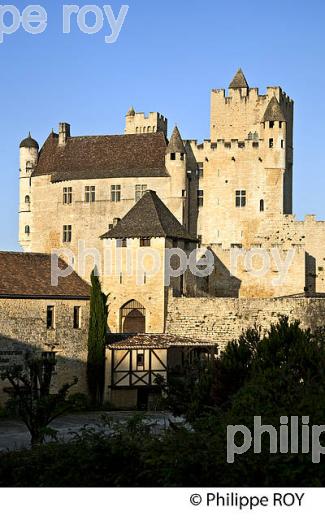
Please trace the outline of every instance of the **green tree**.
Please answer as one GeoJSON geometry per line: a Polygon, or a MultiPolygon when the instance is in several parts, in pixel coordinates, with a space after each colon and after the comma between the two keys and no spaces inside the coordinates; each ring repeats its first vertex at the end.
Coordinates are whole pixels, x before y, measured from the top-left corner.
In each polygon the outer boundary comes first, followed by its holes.
{"type": "Polygon", "coordinates": [[[103,400],[105,377],[105,355],[108,311],[107,300],[108,297],[102,292],[99,278],[93,269],[91,276],[91,286],[92,284],[90,303],[90,315],[88,341],[87,375],[88,389],[93,406],[100,406],[103,400]]]}

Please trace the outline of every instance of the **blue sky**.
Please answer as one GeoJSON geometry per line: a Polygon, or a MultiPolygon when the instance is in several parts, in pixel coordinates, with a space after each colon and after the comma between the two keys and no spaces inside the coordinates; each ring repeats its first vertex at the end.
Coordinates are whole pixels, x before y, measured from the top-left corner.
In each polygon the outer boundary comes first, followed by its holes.
{"type": "MultiPolygon", "coordinates": [[[[138,111],[159,111],[168,117],[170,130],[176,121],[184,138],[209,138],[210,89],[227,87],[238,66],[242,67],[250,86],[258,86],[263,93],[267,85],[281,85],[295,102],[294,211],[300,219],[307,213],[314,213],[325,220],[325,157],[324,153],[325,101],[325,70],[324,66],[325,42],[325,2],[318,0],[275,0],[271,2],[234,0],[230,2],[215,0],[196,1],[186,0],[124,0],[130,7],[117,42],[111,45],[104,43],[104,36],[110,33],[107,21],[102,32],[92,36],[83,34],[73,21],[70,35],[62,35],[62,6],[73,2],[37,0],[48,12],[48,28],[42,35],[31,36],[22,29],[7,37],[0,46],[1,80],[1,162],[2,196],[0,208],[0,250],[19,250],[17,239],[18,176],[19,142],[30,130],[41,145],[53,127],[57,129],[59,121],[71,122],[72,135],[123,133],[125,112],[133,104],[138,111]]],[[[96,1],[98,6],[110,3],[116,14],[122,2],[96,1]]],[[[32,2],[14,0],[13,4],[21,10],[32,2]]],[[[96,2],[73,0],[79,7],[96,2]]]]}

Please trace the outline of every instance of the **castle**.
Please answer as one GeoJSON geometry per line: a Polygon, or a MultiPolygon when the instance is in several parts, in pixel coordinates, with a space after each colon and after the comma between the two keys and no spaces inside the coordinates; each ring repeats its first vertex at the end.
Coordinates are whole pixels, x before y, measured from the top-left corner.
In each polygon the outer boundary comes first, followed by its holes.
{"type": "MultiPolygon", "coordinates": [[[[135,364],[142,371],[146,348],[153,351],[159,342],[156,335],[167,335],[174,338],[170,343],[176,345],[175,335],[224,346],[228,340],[238,336],[243,328],[256,323],[267,326],[281,314],[300,319],[305,327],[322,324],[325,312],[325,251],[325,224],[311,215],[298,222],[292,212],[293,166],[293,102],[280,87],[268,87],[265,95],[249,86],[242,71],[238,70],[227,89],[211,90],[210,139],[201,143],[183,138],[176,126],[168,140],[167,118],[158,113],[138,113],[132,108],[127,112],[125,135],[72,137],[69,123],[60,123],[58,133],[51,132],[42,148],[30,135],[20,143],[20,183],[19,240],[24,252],[48,253],[70,249],[74,270],[88,282],[93,267],[101,262],[94,251],[104,256],[109,249],[109,262],[116,264],[119,257],[119,268],[101,275],[103,288],[110,296],[109,328],[112,334],[143,334],[142,339],[123,339],[110,349],[121,367],[124,353],[134,350],[137,356],[124,371],[129,375],[135,364]],[[166,259],[168,251],[177,247],[188,257],[198,247],[214,256],[213,270],[204,278],[188,272],[174,277],[166,284],[166,259]],[[150,249],[160,261],[160,268],[153,273],[149,254],[140,269],[129,270],[130,259],[150,249]],[[80,263],[80,240],[87,251],[85,266],[80,263]]],[[[114,359],[110,359],[110,388],[114,388],[114,359]]],[[[131,384],[132,378],[119,386],[125,391],[131,384]]]]}

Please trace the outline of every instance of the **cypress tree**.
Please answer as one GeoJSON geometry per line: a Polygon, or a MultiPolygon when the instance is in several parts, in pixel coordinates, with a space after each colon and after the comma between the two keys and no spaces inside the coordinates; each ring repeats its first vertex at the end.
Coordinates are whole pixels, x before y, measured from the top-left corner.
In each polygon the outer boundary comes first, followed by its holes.
{"type": "Polygon", "coordinates": [[[103,400],[105,377],[105,354],[108,310],[107,301],[107,296],[102,292],[99,278],[96,274],[94,269],[91,275],[91,282],[90,313],[88,340],[87,378],[88,389],[91,400],[93,406],[100,406],[103,400]]]}

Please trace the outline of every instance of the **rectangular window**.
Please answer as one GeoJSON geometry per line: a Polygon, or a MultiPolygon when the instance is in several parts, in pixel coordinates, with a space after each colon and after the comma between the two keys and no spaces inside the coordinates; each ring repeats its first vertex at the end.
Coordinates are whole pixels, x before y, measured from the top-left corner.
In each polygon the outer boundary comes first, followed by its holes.
{"type": "Polygon", "coordinates": [[[144,352],[142,351],[137,351],[137,369],[145,368],[144,367],[144,352]]]}
{"type": "Polygon", "coordinates": [[[70,243],[72,240],[72,226],[70,225],[64,225],[63,228],[63,242],[66,243],[70,243]]]}
{"type": "Polygon", "coordinates": [[[72,187],[66,187],[64,188],[63,189],[63,204],[67,205],[68,204],[72,204],[72,187]]]}
{"type": "Polygon", "coordinates": [[[203,162],[199,162],[197,166],[197,176],[198,178],[202,178],[204,174],[204,164],[203,162]]]}
{"type": "Polygon", "coordinates": [[[283,150],[284,146],[284,140],[281,140],[281,147],[283,150]]]}
{"type": "Polygon", "coordinates": [[[246,205],[246,191],[244,190],[237,190],[236,193],[236,207],[245,207],[246,205]]]}
{"type": "Polygon", "coordinates": [[[280,121],[279,123],[279,127],[281,130],[282,126],[282,121],[280,121]]]}
{"type": "Polygon", "coordinates": [[[120,202],[121,200],[121,185],[112,185],[111,188],[111,201],[114,202],[120,202]]]}
{"type": "Polygon", "coordinates": [[[74,312],[73,319],[74,329],[80,329],[81,327],[81,309],[79,306],[75,306],[74,308],[74,312]]]}
{"type": "Polygon", "coordinates": [[[86,186],[85,189],[85,202],[87,203],[91,203],[95,202],[96,198],[96,190],[95,186],[86,186]]]}
{"type": "Polygon", "coordinates": [[[127,239],[117,239],[117,247],[127,247],[127,239]]]}
{"type": "Polygon", "coordinates": [[[140,247],[150,247],[151,243],[151,239],[149,238],[140,238],[140,247]]]}
{"type": "Polygon", "coordinates": [[[55,306],[47,306],[47,329],[54,329],[55,327],[54,307],[55,306]]]}
{"type": "Polygon", "coordinates": [[[175,161],[176,159],[176,153],[171,153],[170,156],[170,160],[175,161]]]}
{"type": "Polygon", "coordinates": [[[269,128],[272,128],[270,129],[274,128],[274,121],[270,121],[269,124],[269,128]]]}
{"type": "Polygon", "coordinates": [[[135,202],[138,202],[142,197],[147,190],[147,185],[140,185],[140,184],[135,186],[135,202]]]}
{"type": "Polygon", "coordinates": [[[202,207],[203,206],[204,198],[204,194],[203,190],[197,190],[197,201],[198,207],[202,207]]]}
{"type": "Polygon", "coordinates": [[[273,138],[270,138],[269,141],[269,148],[273,148],[274,144],[274,142],[273,138]]]}

